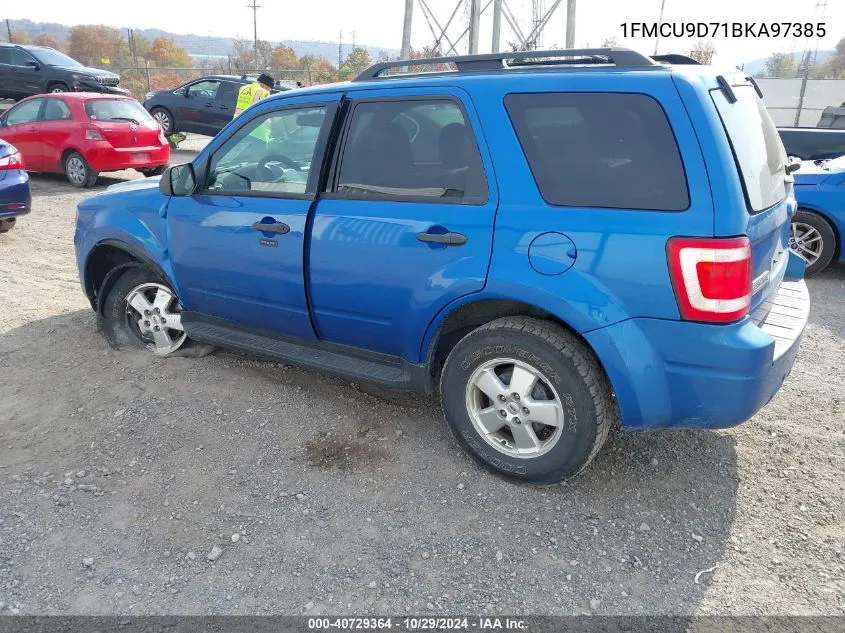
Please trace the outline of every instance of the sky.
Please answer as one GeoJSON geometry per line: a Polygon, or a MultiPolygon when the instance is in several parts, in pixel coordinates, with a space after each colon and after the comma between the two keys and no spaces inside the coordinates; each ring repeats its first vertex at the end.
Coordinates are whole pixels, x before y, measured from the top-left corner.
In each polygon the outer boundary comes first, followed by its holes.
{"type": "MultiPolygon", "coordinates": [[[[31,0],[16,2],[4,1],[4,17],[69,24],[101,23],[116,27],[157,28],[173,32],[203,35],[252,37],[252,11],[247,8],[248,0],[229,2],[201,0],[145,0],[143,4],[110,0],[86,0],[80,3],[61,0],[31,0]]],[[[342,29],[345,43],[351,41],[354,30],[356,43],[394,49],[400,48],[405,0],[259,0],[262,6],[258,11],[258,34],[260,39],[336,41],[342,29]]],[[[845,34],[845,0],[665,0],[664,22],[819,22],[822,12],[828,35],[818,41],[819,49],[831,49],[845,34]]],[[[650,54],[654,52],[655,38],[624,38],[622,23],[655,23],[659,18],[661,0],[577,0],[575,46],[600,46],[606,38],[617,38],[619,44],[650,54]]],[[[736,65],[777,52],[800,52],[816,46],[817,40],[790,36],[786,38],[710,38],[717,50],[715,63],[736,65]]],[[[564,44],[566,0],[562,1],[549,21],[542,42],[546,48],[564,44]]],[[[420,48],[434,41],[418,0],[413,15],[412,46],[420,48]]],[[[506,0],[524,31],[530,31],[532,0],[506,0]]],[[[659,53],[688,53],[698,38],[661,39],[659,53]]],[[[459,0],[425,0],[439,23],[446,23],[459,0]]],[[[491,46],[492,12],[491,7],[482,15],[481,52],[488,52],[491,46]]],[[[448,31],[453,42],[465,28],[468,10],[461,9],[448,31]]],[[[502,44],[517,40],[505,22],[502,33],[502,44]]],[[[465,38],[458,46],[459,53],[467,52],[465,38]]],[[[548,10],[557,0],[541,0],[548,10]]]]}

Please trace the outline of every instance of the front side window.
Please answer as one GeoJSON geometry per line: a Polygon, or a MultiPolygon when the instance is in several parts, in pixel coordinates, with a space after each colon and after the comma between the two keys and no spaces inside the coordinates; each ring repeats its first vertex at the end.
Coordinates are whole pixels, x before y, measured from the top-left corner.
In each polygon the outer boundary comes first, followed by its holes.
{"type": "Polygon", "coordinates": [[[191,98],[214,100],[220,84],[220,81],[213,81],[208,80],[195,83],[187,87],[188,96],[191,98]]]}
{"type": "Polygon", "coordinates": [[[34,99],[23,103],[10,110],[7,116],[6,121],[9,126],[27,123],[31,123],[37,120],[40,109],[44,99],[34,99]]]}
{"type": "Polygon", "coordinates": [[[487,188],[482,162],[472,129],[462,110],[455,101],[444,99],[419,99],[404,101],[362,102],[355,107],[339,169],[337,193],[353,198],[376,199],[438,200],[444,202],[482,205],[487,200],[487,188]]]}
{"type": "Polygon", "coordinates": [[[532,94],[510,94],[505,99],[506,108],[541,195],[550,205],[671,211],[686,210],[690,203],[684,167],[676,141],[664,111],[657,101],[648,95],[621,93],[536,93],[532,94]]]}
{"type": "Polygon", "coordinates": [[[59,98],[51,98],[46,100],[44,108],[43,117],[43,121],[51,121],[70,120],[72,116],[70,108],[64,100],[59,98]]]}
{"type": "Polygon", "coordinates": [[[319,135],[328,111],[325,105],[276,111],[257,117],[236,131],[212,157],[207,184],[207,190],[223,192],[265,192],[271,194],[306,194],[319,135]]]}

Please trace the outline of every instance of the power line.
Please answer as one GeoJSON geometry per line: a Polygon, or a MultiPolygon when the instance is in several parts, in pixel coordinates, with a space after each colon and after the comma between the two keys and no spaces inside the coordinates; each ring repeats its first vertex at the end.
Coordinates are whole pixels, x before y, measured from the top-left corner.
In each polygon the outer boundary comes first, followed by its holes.
{"type": "Polygon", "coordinates": [[[251,4],[247,5],[247,8],[253,9],[254,31],[254,65],[258,71],[258,49],[257,26],[257,11],[262,5],[258,5],[256,0],[252,0],[251,4]]]}

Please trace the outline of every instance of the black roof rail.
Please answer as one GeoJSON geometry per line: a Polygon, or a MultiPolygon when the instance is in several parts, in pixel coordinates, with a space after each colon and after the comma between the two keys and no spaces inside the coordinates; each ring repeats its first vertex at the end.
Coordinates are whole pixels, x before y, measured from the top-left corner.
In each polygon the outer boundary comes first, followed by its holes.
{"type": "Polygon", "coordinates": [[[576,49],[563,49],[555,50],[503,52],[498,53],[401,60],[378,63],[368,68],[356,77],[355,81],[365,81],[379,78],[384,71],[394,68],[448,64],[454,64],[458,72],[503,70],[510,66],[504,62],[511,60],[516,61],[528,60],[533,64],[543,64],[542,59],[549,59],[549,64],[562,63],[578,63],[571,61],[565,62],[555,61],[555,58],[572,57],[589,57],[589,63],[613,64],[618,67],[631,68],[651,67],[658,65],[652,59],[630,49],[618,47],[612,48],[576,49]]]}
{"type": "Polygon", "coordinates": [[[689,56],[678,54],[666,54],[662,55],[651,55],[652,59],[658,62],[660,62],[678,65],[700,65],[700,62],[689,56]]]}

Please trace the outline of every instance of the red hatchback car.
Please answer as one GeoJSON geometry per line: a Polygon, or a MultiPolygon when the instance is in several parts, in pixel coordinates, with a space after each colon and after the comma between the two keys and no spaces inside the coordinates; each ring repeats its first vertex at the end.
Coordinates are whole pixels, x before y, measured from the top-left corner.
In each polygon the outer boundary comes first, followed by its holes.
{"type": "Polygon", "coordinates": [[[0,137],[18,148],[23,157],[27,170],[64,173],[73,186],[90,187],[94,185],[100,172],[114,171],[133,168],[147,175],[159,175],[167,165],[170,157],[170,146],[160,127],[137,101],[129,98],[89,93],[59,93],[47,95],[38,95],[20,101],[0,118],[0,137]]]}

